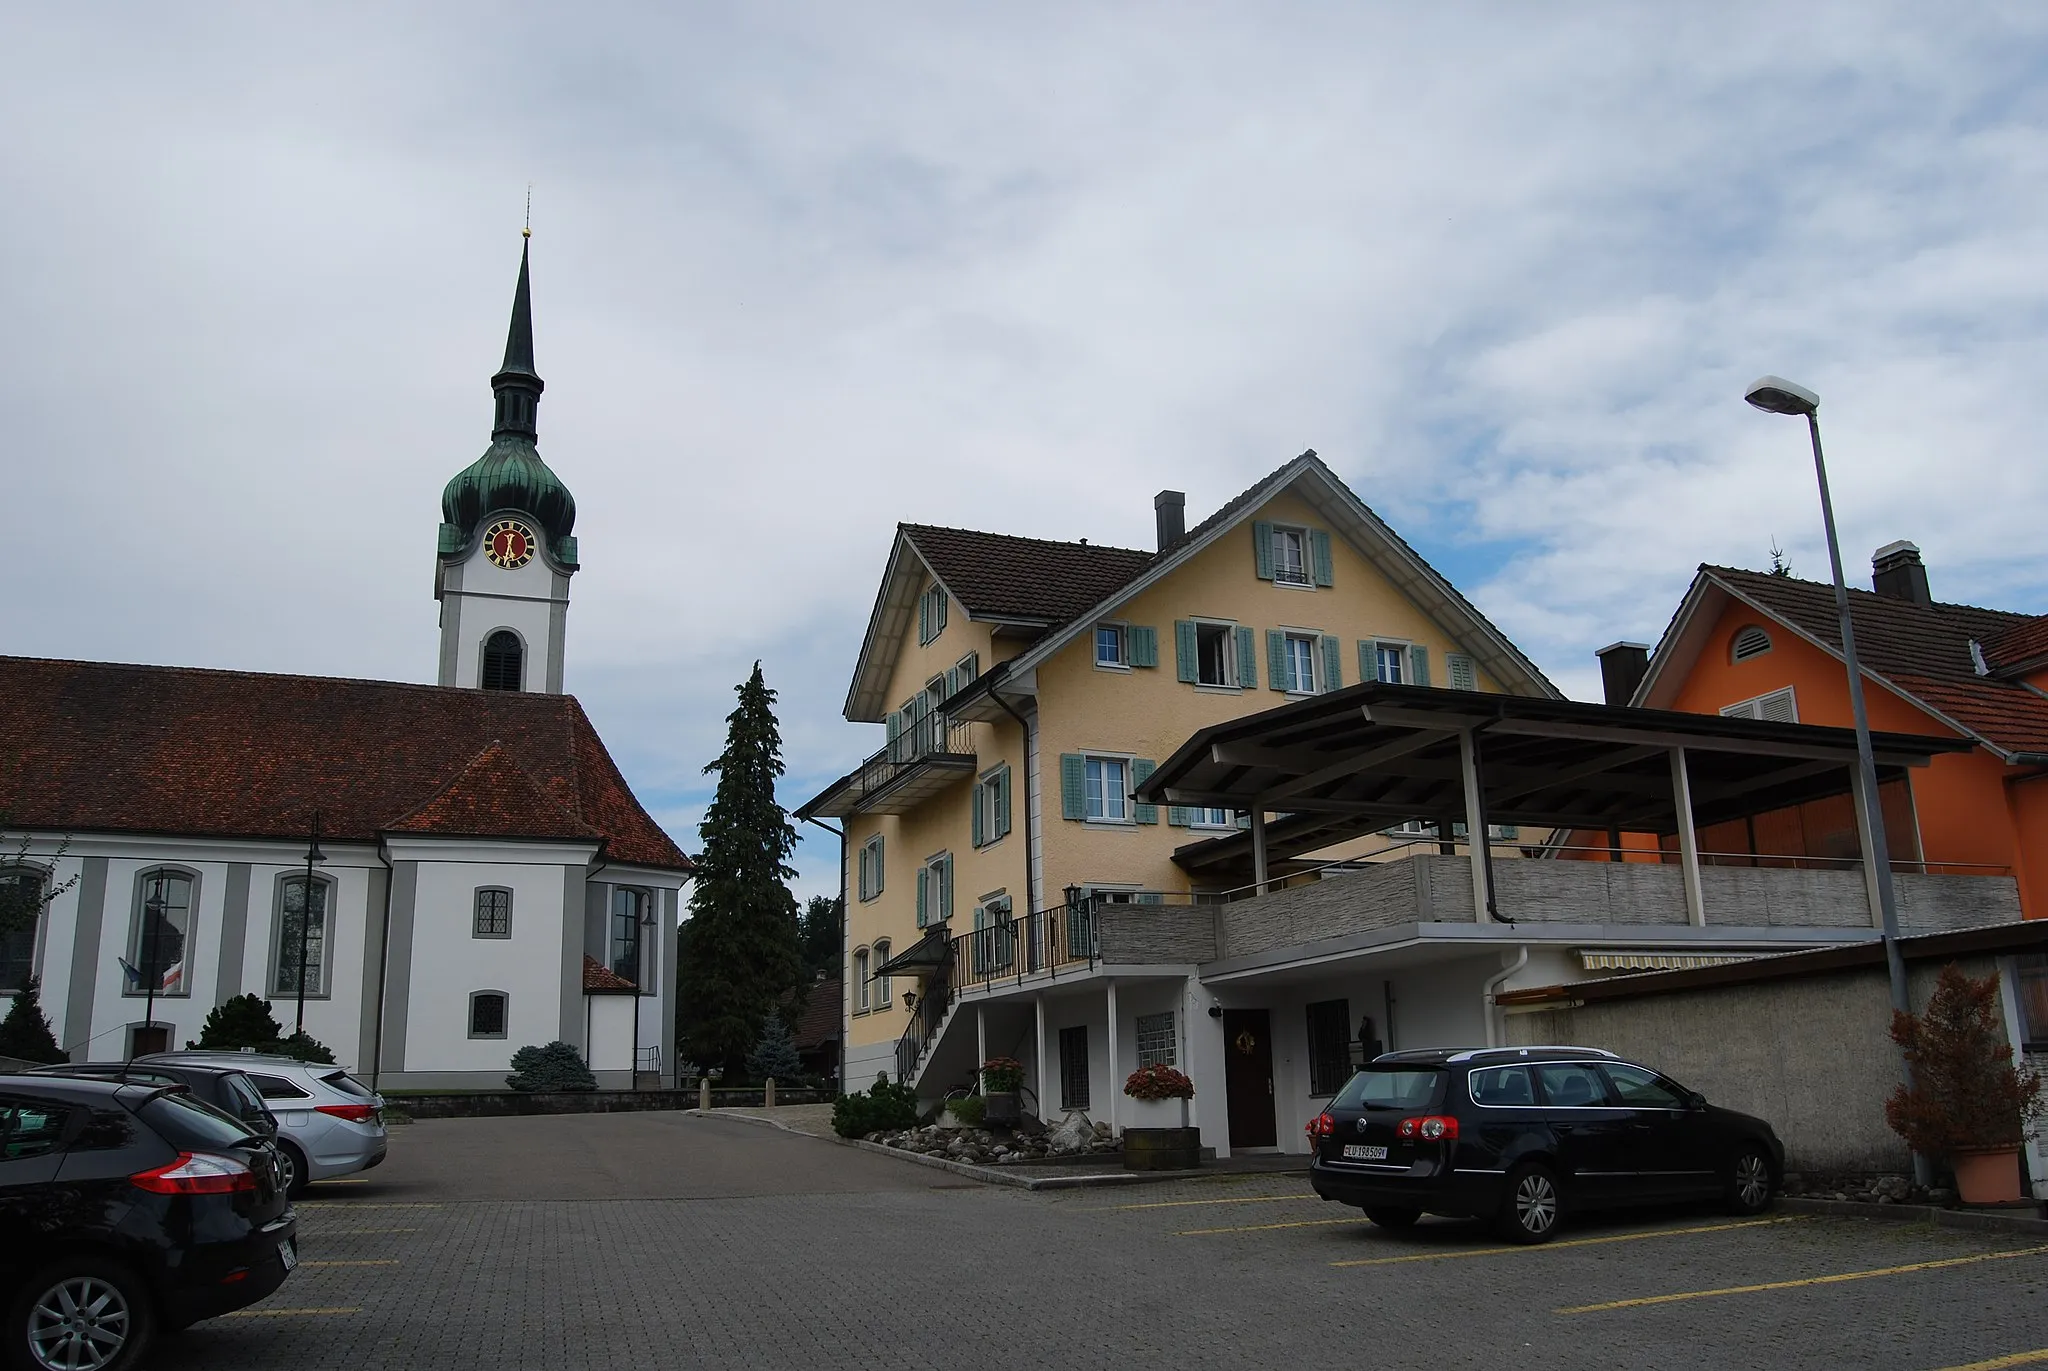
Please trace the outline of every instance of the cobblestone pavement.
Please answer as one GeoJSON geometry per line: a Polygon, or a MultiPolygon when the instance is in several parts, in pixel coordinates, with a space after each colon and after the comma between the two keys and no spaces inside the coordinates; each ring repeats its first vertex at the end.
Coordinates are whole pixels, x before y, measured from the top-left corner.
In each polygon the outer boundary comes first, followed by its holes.
{"type": "Polygon", "coordinates": [[[395,1134],[392,1161],[357,1184],[317,1186],[302,1207],[301,1270],[247,1317],[217,1319],[164,1342],[156,1365],[168,1371],[286,1368],[875,1367],[1130,1367],[1399,1366],[1951,1368],[2048,1348],[2048,1244],[1916,1225],[1784,1215],[1743,1222],[1700,1208],[1574,1226],[1544,1248],[1505,1248],[1473,1224],[1431,1221],[1398,1235],[1315,1199],[1298,1176],[1238,1175],[1126,1189],[1025,1193],[730,1119],[621,1114],[420,1124],[395,1134]]]}

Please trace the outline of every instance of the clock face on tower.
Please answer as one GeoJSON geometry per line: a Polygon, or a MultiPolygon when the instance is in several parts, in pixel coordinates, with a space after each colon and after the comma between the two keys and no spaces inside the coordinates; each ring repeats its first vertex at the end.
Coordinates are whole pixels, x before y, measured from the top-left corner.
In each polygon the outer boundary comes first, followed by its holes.
{"type": "Polygon", "coordinates": [[[535,535],[527,525],[515,519],[502,519],[493,523],[486,529],[484,537],[486,555],[492,564],[503,569],[516,569],[524,566],[532,559],[537,543],[535,535]]]}

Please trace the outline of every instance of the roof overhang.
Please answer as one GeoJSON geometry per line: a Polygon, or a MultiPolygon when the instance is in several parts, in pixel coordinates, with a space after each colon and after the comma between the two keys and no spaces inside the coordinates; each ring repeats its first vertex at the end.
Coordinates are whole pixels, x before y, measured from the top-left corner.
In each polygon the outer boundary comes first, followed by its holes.
{"type": "Polygon", "coordinates": [[[897,528],[887,564],[857,660],[855,672],[844,707],[844,717],[851,722],[879,722],[890,708],[885,697],[899,647],[915,618],[925,579],[934,575],[901,527],[897,528]]]}
{"type": "Polygon", "coordinates": [[[944,964],[950,939],[945,924],[929,930],[911,947],[892,957],[870,973],[870,979],[885,975],[894,976],[903,974],[926,975],[944,964]]]}
{"type": "MultiPolygon", "coordinates": [[[[1200,730],[1136,789],[1140,802],[1218,807],[1286,815],[1267,827],[1268,858],[1281,860],[1407,821],[1465,821],[1466,815],[1462,739],[1475,739],[1479,787],[1488,823],[1668,834],[1679,830],[1672,754],[1685,751],[1694,825],[1708,825],[1849,792],[1857,753],[1853,730],[1577,702],[1367,683],[1200,730]]],[[[1974,746],[1968,739],[1880,733],[1873,738],[1877,761],[1887,775],[1974,746]]],[[[1250,834],[1242,832],[1180,849],[1175,858],[1185,869],[1236,860],[1249,852],[1250,834]]]]}

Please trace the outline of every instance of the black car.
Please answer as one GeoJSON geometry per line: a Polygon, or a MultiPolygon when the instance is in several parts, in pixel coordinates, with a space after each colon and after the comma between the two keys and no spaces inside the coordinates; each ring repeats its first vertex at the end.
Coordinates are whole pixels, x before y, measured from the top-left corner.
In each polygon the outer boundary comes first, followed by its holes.
{"type": "Polygon", "coordinates": [[[154,1334],[250,1305],[278,1288],[296,1263],[296,1219],[279,1182],[275,1151],[246,1128],[195,1100],[186,1088],[34,1075],[0,1076],[0,1298],[4,1298],[4,1365],[120,1371],[138,1362],[154,1334]]]}
{"type": "Polygon", "coordinates": [[[1395,1228],[1413,1225],[1423,1213],[1493,1219],[1508,1238],[1527,1243],[1546,1241],[1567,1212],[1696,1199],[1721,1199],[1739,1215],[1767,1210],[1782,1177],[1783,1149],[1771,1126],[1760,1119],[1718,1107],[1659,1073],[1591,1047],[1529,1047],[1399,1052],[1381,1055],[1357,1072],[1309,1128],[1312,1184],[1322,1198],[1361,1207],[1374,1223],[1395,1228]]]}
{"type": "Polygon", "coordinates": [[[229,1067],[160,1060],[141,1062],[74,1063],[34,1068],[28,1074],[111,1080],[144,1085],[185,1085],[194,1097],[245,1124],[253,1132],[274,1143],[278,1124],[255,1083],[245,1071],[229,1067]]]}

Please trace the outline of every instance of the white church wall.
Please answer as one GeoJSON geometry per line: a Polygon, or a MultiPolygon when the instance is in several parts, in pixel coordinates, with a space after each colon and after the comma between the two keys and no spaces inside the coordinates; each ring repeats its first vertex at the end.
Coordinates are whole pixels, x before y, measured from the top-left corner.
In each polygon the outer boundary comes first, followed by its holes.
{"type": "MultiPolygon", "coordinates": [[[[330,849],[328,862],[316,868],[316,878],[333,882],[333,903],[326,950],[327,968],[317,982],[310,975],[305,1007],[306,1032],[333,1051],[338,1064],[352,1071],[368,1065],[360,1061],[363,996],[376,994],[374,979],[366,981],[364,971],[370,920],[369,897],[372,872],[383,868],[370,854],[348,855],[330,849]]],[[[297,947],[282,945],[282,885],[303,877],[305,866],[300,864],[252,864],[249,870],[247,915],[238,984],[224,993],[253,992],[272,1002],[272,1014],[287,1034],[293,1030],[297,1019],[298,997],[293,989],[280,989],[279,966],[295,967],[297,947]]]]}
{"type": "Polygon", "coordinates": [[[633,1013],[637,997],[625,995],[595,995],[587,997],[591,1038],[587,1061],[592,1071],[623,1074],[631,1071],[634,1039],[633,1013]]]}
{"type": "Polygon", "coordinates": [[[575,905],[580,921],[582,860],[574,866],[488,862],[422,860],[419,865],[414,909],[404,1070],[407,1074],[426,1072],[505,1072],[517,1047],[550,1042],[562,1037],[562,998],[564,979],[564,906],[572,876],[579,886],[575,905]],[[473,936],[475,891],[481,886],[504,886],[514,892],[510,938],[481,938],[473,936]],[[470,994],[486,989],[508,995],[507,1037],[501,1039],[469,1038],[470,994]]]}

